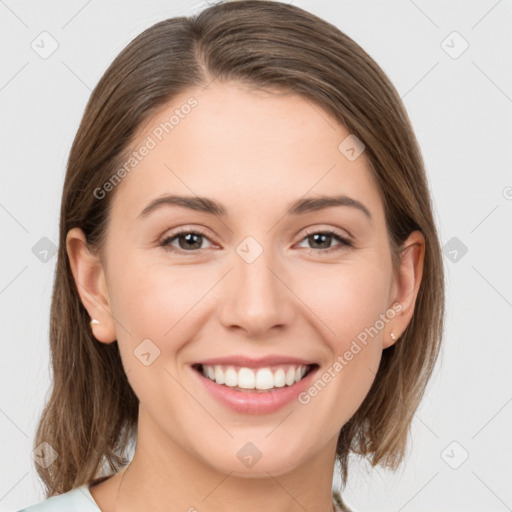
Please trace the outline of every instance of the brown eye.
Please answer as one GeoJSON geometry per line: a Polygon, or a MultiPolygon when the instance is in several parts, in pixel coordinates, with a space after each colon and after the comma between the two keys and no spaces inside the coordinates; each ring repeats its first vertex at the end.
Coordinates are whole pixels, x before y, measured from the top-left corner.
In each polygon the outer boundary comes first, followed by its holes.
{"type": "Polygon", "coordinates": [[[327,230],[308,234],[301,242],[306,241],[310,244],[310,249],[317,249],[311,252],[329,252],[353,245],[347,238],[343,237],[336,232],[327,230]],[[333,240],[338,241],[340,244],[333,246],[331,245],[333,240]]]}
{"type": "Polygon", "coordinates": [[[196,231],[185,231],[185,230],[173,234],[165,238],[160,244],[160,245],[169,250],[180,252],[196,252],[203,249],[202,245],[205,240],[209,240],[204,233],[196,231]],[[178,242],[178,248],[173,244],[174,240],[178,242]]]}

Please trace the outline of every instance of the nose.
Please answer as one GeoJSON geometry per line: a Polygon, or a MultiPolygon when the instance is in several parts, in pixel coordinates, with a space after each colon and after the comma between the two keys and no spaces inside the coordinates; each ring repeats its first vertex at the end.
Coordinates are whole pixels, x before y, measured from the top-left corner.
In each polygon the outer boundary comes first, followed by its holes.
{"type": "Polygon", "coordinates": [[[233,260],[234,267],[227,277],[225,299],[221,307],[220,319],[225,328],[231,330],[242,330],[248,337],[260,337],[271,336],[271,331],[278,328],[279,332],[291,324],[295,313],[293,302],[295,296],[288,285],[285,271],[272,255],[272,250],[264,250],[254,261],[249,262],[235,252],[233,260]]]}

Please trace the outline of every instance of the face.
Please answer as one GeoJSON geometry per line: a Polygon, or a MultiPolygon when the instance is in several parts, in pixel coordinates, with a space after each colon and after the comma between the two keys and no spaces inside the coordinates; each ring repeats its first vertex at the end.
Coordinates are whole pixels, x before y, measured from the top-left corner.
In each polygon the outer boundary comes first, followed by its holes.
{"type": "Polygon", "coordinates": [[[105,308],[90,299],[86,304],[91,316],[101,320],[94,332],[98,339],[108,344],[117,338],[127,378],[140,401],[139,435],[154,439],[160,450],[177,447],[200,464],[242,476],[280,475],[312,459],[325,449],[333,455],[339,431],[364,400],[376,375],[383,349],[391,344],[390,331],[399,336],[408,320],[401,300],[410,290],[411,279],[405,284],[393,273],[382,202],[363,152],[355,161],[337,148],[350,133],[326,112],[297,95],[257,91],[235,83],[215,83],[204,89],[191,89],[176,98],[140,130],[132,149],[144,155],[110,194],[114,194],[104,254],[97,295],[105,298],[105,308]],[[315,205],[312,201],[325,196],[343,199],[315,205]],[[183,196],[194,203],[187,208],[185,200],[164,200],[168,196],[183,196]]]}

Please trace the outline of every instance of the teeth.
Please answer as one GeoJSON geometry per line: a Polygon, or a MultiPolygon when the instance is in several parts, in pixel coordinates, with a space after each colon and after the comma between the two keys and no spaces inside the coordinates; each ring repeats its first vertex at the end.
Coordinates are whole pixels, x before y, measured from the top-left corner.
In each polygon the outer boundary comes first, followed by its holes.
{"type": "Polygon", "coordinates": [[[281,368],[279,368],[274,374],[274,386],[277,387],[284,387],[286,383],[285,375],[285,371],[281,368]]]}
{"type": "MultiPolygon", "coordinates": [[[[248,389],[254,389],[256,386],[256,377],[254,373],[251,369],[247,368],[241,368],[238,372],[238,380],[236,385],[241,388],[248,389]]],[[[236,370],[235,373],[236,376],[236,370]]],[[[257,388],[260,389],[262,388],[257,388]]]]}
{"type": "Polygon", "coordinates": [[[220,365],[208,366],[210,365],[202,365],[202,371],[203,375],[218,384],[224,384],[230,387],[237,387],[243,389],[252,389],[265,390],[287,386],[290,386],[302,379],[307,371],[308,365],[286,365],[278,367],[273,370],[268,367],[259,368],[256,371],[251,368],[244,367],[238,368],[231,366],[224,367],[220,365]]]}
{"type": "Polygon", "coordinates": [[[232,367],[228,367],[225,373],[224,382],[225,385],[230,387],[234,387],[238,385],[238,374],[234,368],[232,367]]]}
{"type": "Polygon", "coordinates": [[[285,381],[286,385],[290,386],[291,385],[295,382],[295,369],[292,367],[288,369],[287,373],[286,371],[285,381]]]}
{"type": "MultiPolygon", "coordinates": [[[[213,380],[219,384],[224,384],[225,380],[225,376],[224,373],[220,367],[221,366],[215,366],[214,369],[214,374],[213,379],[208,372],[206,376],[212,380],[213,380]]],[[[203,373],[205,367],[203,365],[203,373]]]]}

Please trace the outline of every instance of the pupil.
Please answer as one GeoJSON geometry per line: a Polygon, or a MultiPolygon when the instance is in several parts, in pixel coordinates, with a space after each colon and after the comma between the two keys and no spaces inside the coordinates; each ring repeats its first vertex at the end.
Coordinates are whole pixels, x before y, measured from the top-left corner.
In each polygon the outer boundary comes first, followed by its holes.
{"type": "MultiPolygon", "coordinates": [[[[330,239],[330,235],[326,234],[318,233],[320,234],[315,234],[310,238],[314,238],[313,239],[316,244],[318,241],[318,237],[323,237],[327,239],[327,244],[324,239],[324,243],[323,245],[327,247],[327,248],[329,247],[329,243],[328,242],[330,239]]],[[[320,245],[322,245],[322,242],[320,240],[320,245]]]]}
{"type": "Polygon", "coordinates": [[[185,245],[180,243],[181,248],[187,249],[194,248],[200,248],[200,243],[199,244],[198,243],[197,240],[200,237],[203,235],[198,235],[193,233],[189,233],[179,238],[182,239],[186,239],[185,245]],[[191,247],[195,244],[199,245],[199,247],[191,247]],[[194,242],[193,238],[197,239],[196,240],[194,242]]]}

